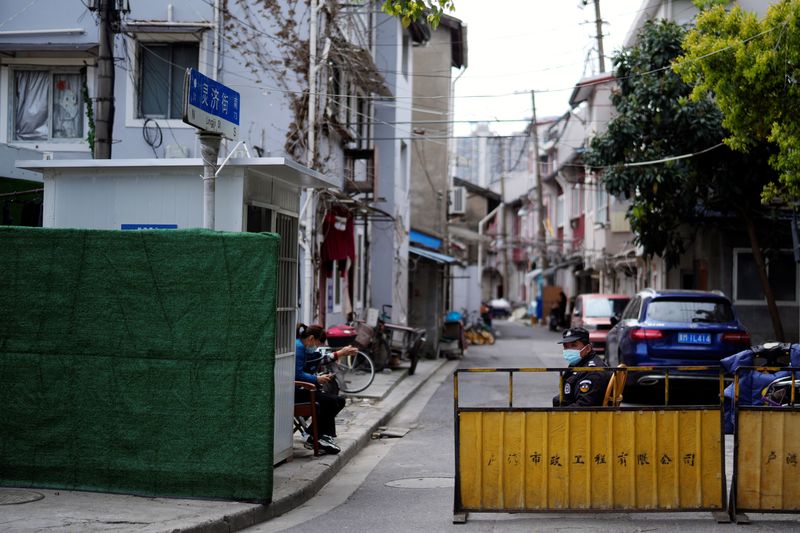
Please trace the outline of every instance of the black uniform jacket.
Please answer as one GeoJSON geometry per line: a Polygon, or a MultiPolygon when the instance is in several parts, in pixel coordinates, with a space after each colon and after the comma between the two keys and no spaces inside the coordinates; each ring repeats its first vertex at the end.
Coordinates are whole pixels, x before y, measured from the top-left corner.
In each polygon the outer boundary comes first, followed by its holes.
{"type": "MultiPolygon", "coordinates": [[[[553,399],[553,407],[572,407],[601,406],[603,401],[606,389],[611,377],[611,372],[574,372],[569,370],[564,373],[563,386],[563,401],[559,401],[558,394],[553,399]]],[[[607,367],[606,363],[592,350],[577,363],[570,367],[607,367]]]]}

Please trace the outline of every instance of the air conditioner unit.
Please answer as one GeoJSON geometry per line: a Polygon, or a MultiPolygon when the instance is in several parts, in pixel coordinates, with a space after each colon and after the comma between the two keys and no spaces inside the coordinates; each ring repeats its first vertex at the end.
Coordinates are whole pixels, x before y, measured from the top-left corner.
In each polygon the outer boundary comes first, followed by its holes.
{"type": "Polygon", "coordinates": [[[463,215],[466,211],[466,191],[465,187],[453,187],[450,192],[450,214],[457,215],[463,215]]]}

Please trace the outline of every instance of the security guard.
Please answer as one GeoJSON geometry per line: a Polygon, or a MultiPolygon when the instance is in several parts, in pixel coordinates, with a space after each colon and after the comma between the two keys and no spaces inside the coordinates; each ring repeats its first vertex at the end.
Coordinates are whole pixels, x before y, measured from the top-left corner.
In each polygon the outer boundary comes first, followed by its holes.
{"type": "MultiPolygon", "coordinates": [[[[606,389],[611,377],[610,373],[604,372],[574,372],[569,370],[564,373],[563,386],[563,400],[559,401],[559,394],[553,398],[553,407],[573,407],[601,406],[603,401],[606,389]]],[[[557,343],[563,345],[563,355],[569,367],[607,367],[606,363],[594,351],[589,339],[589,332],[583,328],[571,328],[564,331],[561,340],[557,343]]]]}

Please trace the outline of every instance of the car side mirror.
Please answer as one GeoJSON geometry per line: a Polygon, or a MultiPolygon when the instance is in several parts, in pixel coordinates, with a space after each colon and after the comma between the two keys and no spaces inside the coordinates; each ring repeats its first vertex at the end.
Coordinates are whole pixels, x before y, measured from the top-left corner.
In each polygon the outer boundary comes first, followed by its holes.
{"type": "Polygon", "coordinates": [[[610,318],[610,322],[612,327],[619,323],[621,319],[620,315],[615,315],[611,317],[610,318]]]}

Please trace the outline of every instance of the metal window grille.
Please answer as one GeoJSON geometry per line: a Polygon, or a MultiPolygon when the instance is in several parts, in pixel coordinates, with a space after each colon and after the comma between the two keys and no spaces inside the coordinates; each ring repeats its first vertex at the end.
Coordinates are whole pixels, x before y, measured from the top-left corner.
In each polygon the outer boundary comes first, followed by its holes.
{"type": "Polygon", "coordinates": [[[296,217],[281,213],[276,213],[275,231],[281,236],[278,279],[276,339],[276,353],[292,352],[294,348],[294,326],[296,321],[298,270],[298,259],[297,255],[298,239],[298,221],[296,217]]]}

